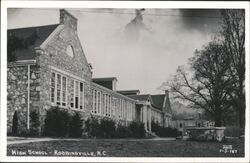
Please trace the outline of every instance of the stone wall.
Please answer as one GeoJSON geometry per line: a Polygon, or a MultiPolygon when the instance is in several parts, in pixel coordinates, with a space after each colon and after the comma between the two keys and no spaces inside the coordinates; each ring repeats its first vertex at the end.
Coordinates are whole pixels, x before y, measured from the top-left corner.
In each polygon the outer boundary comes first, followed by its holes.
{"type": "MultiPolygon", "coordinates": [[[[53,35],[42,49],[37,49],[37,63],[40,68],[41,76],[41,88],[40,95],[41,99],[40,103],[41,117],[42,126],[44,126],[44,122],[46,115],[46,110],[52,107],[50,100],[50,81],[52,69],[51,67],[54,67],[62,71],[76,76],[80,78],[84,81],[84,98],[85,96],[84,105],[84,111],[80,111],[83,119],[87,119],[91,114],[92,102],[91,83],[92,73],[84,53],[81,46],[80,41],[77,35],[77,31],[75,29],[68,25],[61,24],[58,28],[60,29],[53,35]],[[67,53],[67,47],[71,46],[73,50],[73,56],[69,56],[67,53]]],[[[67,86],[67,90],[71,90],[70,80],[73,78],[64,74],[68,79],[67,86]]],[[[66,108],[70,108],[70,97],[69,92],[66,96],[68,101],[66,107],[66,108]]]]}
{"type": "MultiPolygon", "coordinates": [[[[12,134],[13,117],[15,112],[17,112],[18,120],[18,133],[21,134],[26,132],[27,130],[27,119],[28,119],[27,115],[28,103],[28,65],[18,65],[14,63],[8,65],[7,72],[7,126],[7,130],[8,134],[12,134]]],[[[30,68],[30,111],[31,112],[39,108],[40,95],[39,94],[40,90],[39,81],[40,83],[39,71],[38,67],[34,65],[31,65],[30,68]]]]}

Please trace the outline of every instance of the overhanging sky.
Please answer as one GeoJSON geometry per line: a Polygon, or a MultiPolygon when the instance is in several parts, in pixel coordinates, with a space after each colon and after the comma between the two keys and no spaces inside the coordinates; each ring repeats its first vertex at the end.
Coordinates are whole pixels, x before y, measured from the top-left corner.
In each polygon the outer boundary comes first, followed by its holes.
{"type": "MultiPolygon", "coordinates": [[[[192,56],[195,49],[201,49],[203,45],[212,39],[212,32],[215,32],[219,26],[219,14],[218,10],[193,10],[187,9],[183,10],[157,9],[147,9],[142,12],[143,16],[142,22],[146,27],[141,29],[136,37],[132,39],[130,35],[125,30],[127,26],[135,16],[135,9],[68,9],[78,20],[78,34],[88,61],[93,67],[93,77],[118,77],[118,89],[140,89],[141,93],[163,93],[156,89],[173,74],[179,65],[187,64],[188,60],[192,56]]],[[[8,9],[8,29],[15,28],[59,23],[59,9],[8,9]]]]}

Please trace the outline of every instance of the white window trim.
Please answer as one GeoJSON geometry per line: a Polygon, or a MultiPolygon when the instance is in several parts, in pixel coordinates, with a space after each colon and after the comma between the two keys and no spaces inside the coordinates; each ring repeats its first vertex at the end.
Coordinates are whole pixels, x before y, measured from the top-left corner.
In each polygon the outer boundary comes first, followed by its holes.
{"type": "MultiPolygon", "coordinates": [[[[55,79],[54,102],[51,102],[51,98],[50,96],[50,101],[52,106],[59,106],[63,108],[69,108],[73,110],[81,111],[85,111],[85,92],[84,87],[85,89],[85,83],[83,79],[79,80],[80,78],[73,75],[68,75],[68,73],[64,71],[57,69],[60,71],[54,70],[58,68],[54,68],[51,70],[51,74],[54,73],[55,73],[55,79]],[[58,83],[57,76],[59,73],[61,81],[60,100],[60,105],[57,104],[57,81],[58,83]],[[69,97],[68,85],[70,84],[70,86],[73,79],[73,107],[71,107],[71,100],[69,104],[68,96],[69,97]],[[64,107],[62,103],[64,102],[63,100],[62,102],[63,98],[63,77],[67,78],[66,79],[65,100],[65,106],[64,107]],[[78,108],[75,108],[76,104],[75,98],[76,96],[76,82],[78,82],[78,103],[78,108]],[[81,91],[80,90],[80,83],[84,84],[83,85],[83,91],[82,98],[80,98],[81,91]],[[82,100],[82,109],[80,109],[80,100],[82,100]],[[67,77],[70,76],[71,78],[67,77]],[[76,77],[77,79],[73,78],[76,77]],[[72,77],[73,76],[75,77],[72,77]]],[[[51,78],[50,80],[50,85],[51,83],[51,78]]]]}
{"type": "MultiPolygon", "coordinates": [[[[52,106],[59,106],[65,108],[67,107],[67,101],[68,103],[67,98],[67,76],[65,76],[65,75],[52,70],[50,74],[54,73],[55,75],[55,86],[54,90],[55,88],[54,93],[54,102],[51,101],[51,94],[50,95],[50,102],[52,106]],[[57,102],[57,86],[58,88],[57,83],[58,85],[57,80],[58,82],[57,77],[58,73],[60,76],[61,84],[60,88],[61,86],[60,90],[61,88],[60,93],[60,105],[57,104],[58,100],[57,102]],[[64,76],[66,79],[66,92],[64,93],[66,93],[65,97],[66,95],[65,99],[66,97],[65,101],[66,105],[64,106],[61,104],[63,103],[62,98],[63,86],[63,82],[62,80],[64,76]]],[[[51,76],[50,78],[50,85],[51,83],[51,76]]],[[[51,93],[51,91],[49,92],[51,93]]]]}
{"type": "Polygon", "coordinates": [[[50,65],[49,68],[53,71],[55,71],[64,75],[64,76],[68,76],[75,80],[81,81],[84,82],[86,81],[82,78],[72,74],[73,73],[70,73],[66,71],[60,69],[56,67],[50,65]]]}

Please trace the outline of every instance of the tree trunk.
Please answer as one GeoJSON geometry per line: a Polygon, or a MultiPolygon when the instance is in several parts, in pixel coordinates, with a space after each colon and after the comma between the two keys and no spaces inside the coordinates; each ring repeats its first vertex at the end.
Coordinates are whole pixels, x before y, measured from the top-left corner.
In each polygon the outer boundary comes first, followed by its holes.
{"type": "Polygon", "coordinates": [[[215,127],[221,127],[222,125],[222,118],[221,113],[217,113],[213,116],[215,117],[214,121],[215,119],[215,127]]]}
{"type": "Polygon", "coordinates": [[[239,110],[239,124],[241,129],[244,129],[245,125],[245,106],[246,105],[242,104],[238,107],[240,107],[239,110]]]}
{"type": "Polygon", "coordinates": [[[215,119],[215,127],[221,127],[222,126],[221,121],[220,119],[215,119]]]}
{"type": "Polygon", "coordinates": [[[245,89],[243,84],[244,78],[244,74],[240,74],[239,76],[240,76],[239,90],[240,90],[238,97],[237,104],[238,102],[239,116],[239,122],[240,128],[244,128],[245,124],[245,101],[246,103],[245,98],[244,89],[245,89]]]}

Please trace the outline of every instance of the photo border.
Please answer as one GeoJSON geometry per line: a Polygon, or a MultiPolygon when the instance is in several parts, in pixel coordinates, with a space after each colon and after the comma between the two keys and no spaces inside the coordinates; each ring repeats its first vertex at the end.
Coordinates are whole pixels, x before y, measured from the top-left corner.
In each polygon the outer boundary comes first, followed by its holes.
{"type": "Polygon", "coordinates": [[[168,161],[173,162],[249,162],[249,2],[236,2],[214,1],[210,2],[192,1],[159,1],[155,2],[149,1],[2,1],[1,4],[1,97],[1,111],[0,142],[1,146],[0,151],[0,161],[11,162],[50,162],[164,162],[168,161]],[[246,31],[245,35],[246,63],[245,86],[246,94],[245,137],[245,158],[232,157],[228,158],[224,157],[157,157],[56,157],[22,156],[6,156],[7,152],[7,99],[7,54],[7,30],[7,8],[152,8],[181,9],[188,8],[193,9],[197,8],[202,9],[221,9],[225,8],[234,9],[245,9],[245,25],[246,31]]]}

